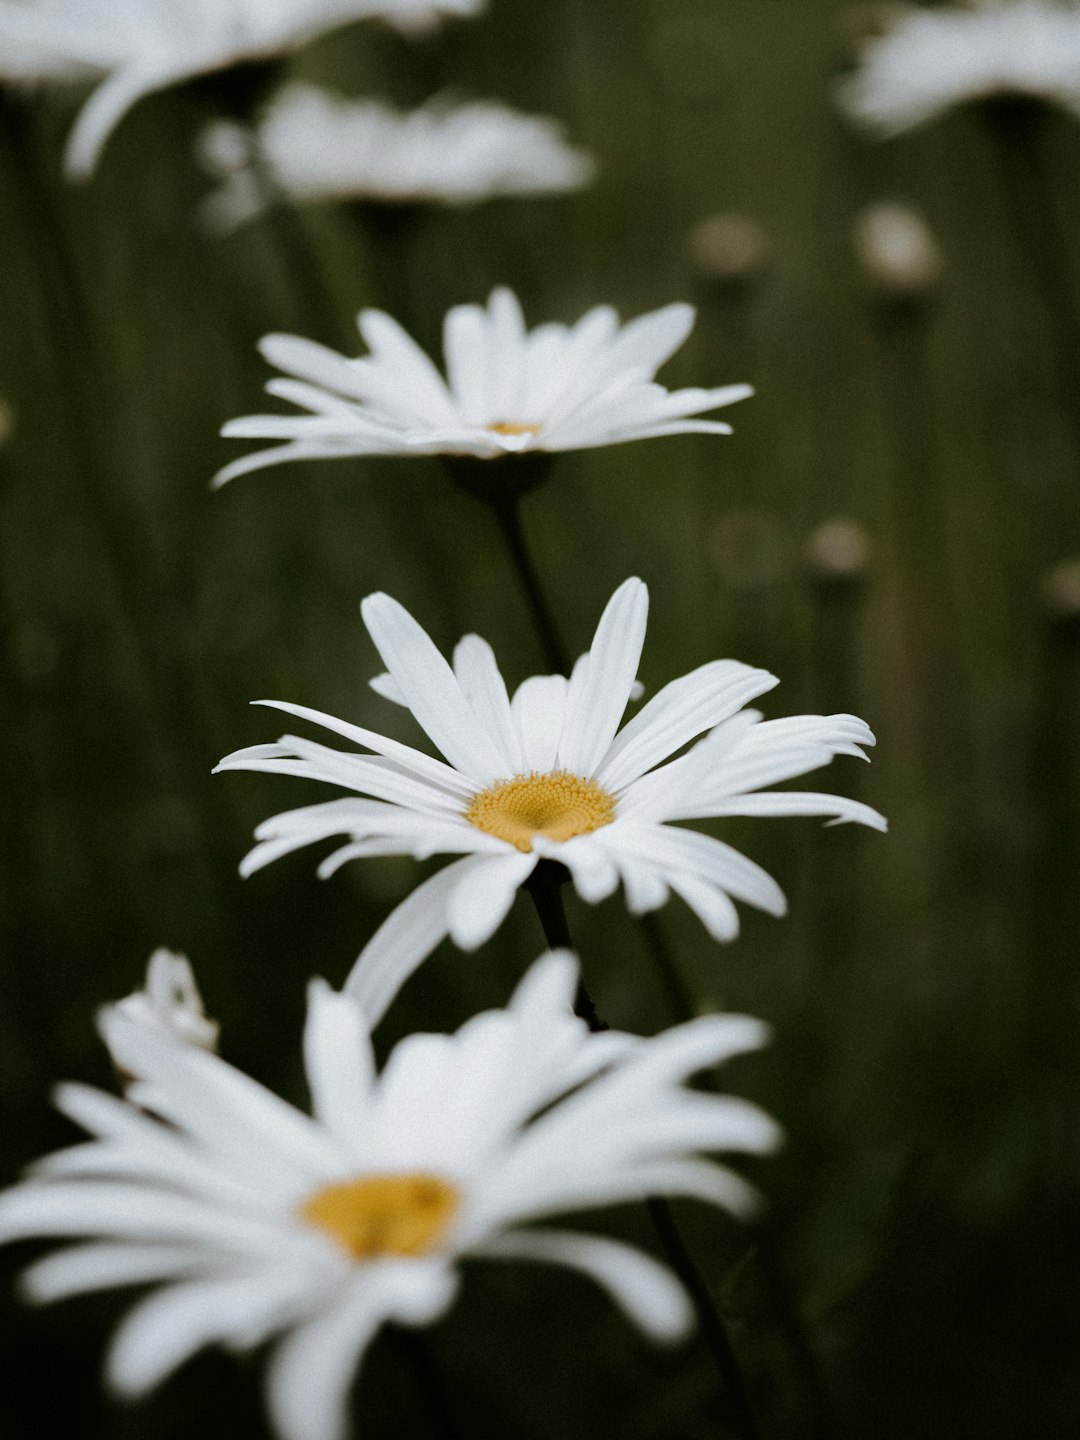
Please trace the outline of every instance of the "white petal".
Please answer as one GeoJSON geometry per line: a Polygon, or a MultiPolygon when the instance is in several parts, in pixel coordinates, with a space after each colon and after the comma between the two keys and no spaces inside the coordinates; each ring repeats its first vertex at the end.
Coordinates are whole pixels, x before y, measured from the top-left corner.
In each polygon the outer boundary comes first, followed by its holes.
{"type": "Polygon", "coordinates": [[[634,1324],[656,1341],[669,1342],[680,1339],[692,1324],[692,1309],[686,1292],[670,1270],[636,1248],[608,1239],[569,1232],[536,1230],[510,1231],[480,1245],[472,1253],[482,1258],[520,1259],[559,1264],[586,1274],[606,1290],[634,1324]]]}
{"type": "Polygon", "coordinates": [[[174,73],[133,65],[118,68],[96,89],[79,114],[65,149],[65,169],[70,178],[85,179],[90,175],[110,134],[126,113],[140,98],[170,83],[175,77],[174,73]]]}
{"type": "Polygon", "coordinates": [[[417,621],[397,602],[383,593],[368,596],[361,605],[363,619],[383,660],[404,695],[415,718],[453,766],[483,787],[504,776],[506,766],[493,742],[478,723],[450,667],[417,621]]]}
{"type": "Polygon", "coordinates": [[[562,863],[568,868],[576,891],[586,903],[597,904],[614,893],[619,884],[619,871],[615,862],[607,850],[595,841],[593,835],[583,835],[564,842],[552,841],[538,834],[533,840],[533,849],[536,854],[562,863]]]}
{"type": "Polygon", "coordinates": [[[511,705],[512,714],[520,737],[523,773],[546,773],[554,769],[563,728],[568,682],[562,675],[529,677],[516,689],[511,705]]]}
{"type": "Polygon", "coordinates": [[[456,1291],[456,1278],[445,1265],[412,1261],[365,1267],[341,1300],[292,1332],[275,1350],[268,1372],[268,1397],[271,1414],[284,1440],[346,1440],[349,1391],[366,1348],[381,1325],[390,1318],[412,1326],[431,1323],[451,1305],[456,1291]]]}
{"type": "Polygon", "coordinates": [[[680,819],[733,816],[807,816],[828,817],[831,823],[859,823],[884,833],[888,828],[887,819],[870,806],[844,797],[823,793],[793,792],[759,792],[734,796],[727,800],[709,803],[695,815],[693,806],[680,806],[680,819]]]}
{"type": "Polygon", "coordinates": [[[445,384],[431,360],[395,319],[380,310],[363,310],[358,318],[359,328],[378,365],[385,368],[401,393],[408,398],[408,408],[427,423],[452,424],[457,417],[445,384]]]}
{"type": "Polygon", "coordinates": [[[595,780],[608,790],[619,790],[672,754],[698,735],[724,721],[750,701],[780,683],[773,675],[732,661],[713,661],[663,687],[617,735],[595,780]]]}
{"type": "Polygon", "coordinates": [[[739,932],[739,918],[735,905],[726,893],[715,885],[692,876],[681,874],[667,877],[670,888],[688,904],[702,922],[710,936],[721,943],[726,943],[735,939],[739,932]]]}
{"type": "Polygon", "coordinates": [[[491,646],[477,635],[467,635],[458,643],[454,653],[454,671],[464,694],[480,722],[497,745],[504,759],[506,778],[524,772],[524,767],[518,730],[513,718],[505,682],[500,672],[491,646]]]}
{"type": "Polygon", "coordinates": [[[449,932],[456,945],[466,950],[476,949],[494,934],[509,911],[519,887],[535,868],[538,858],[534,852],[523,853],[512,851],[504,856],[477,857],[477,861],[460,879],[449,899],[449,932]]]}
{"type": "Polygon", "coordinates": [[[374,1027],[386,1012],[401,987],[449,932],[448,904],[450,896],[470,869],[487,860],[468,856],[447,866],[428,878],[403,901],[376,932],[361,952],[345,984],[345,989],[359,1004],[370,1026],[374,1027]]]}
{"type": "Polygon", "coordinates": [[[374,1062],[369,1031],[363,1012],[354,997],[333,991],[324,981],[313,980],[309,986],[307,1019],[304,1035],[305,1066],[316,1119],[345,1143],[354,1135],[371,1093],[374,1080],[374,1062]]]}
{"type": "Polygon", "coordinates": [[[560,766],[578,775],[591,776],[601,763],[615,735],[635,681],[644,640],[648,608],[648,590],[640,580],[632,577],[620,586],[603,611],[590,651],[588,665],[574,671],[566,701],[566,711],[558,758],[560,766]]]}
{"type": "Polygon", "coordinates": [[[218,1341],[242,1339],[254,1343],[272,1327],[296,1282],[291,1278],[260,1272],[232,1279],[179,1282],[155,1293],[132,1310],[114,1337],[107,1359],[106,1374],[109,1384],[121,1395],[137,1398],[150,1390],[205,1345],[218,1341]]]}
{"type": "Polygon", "coordinates": [[[20,1291],[32,1303],[47,1303],[89,1292],[171,1279],[203,1269],[207,1261],[207,1251],[194,1247],[142,1246],[105,1242],[70,1247],[49,1255],[32,1266],[20,1277],[20,1291]]]}
{"type": "Polygon", "coordinates": [[[470,798],[474,788],[452,767],[412,747],[393,740],[378,733],[305,706],[280,701],[262,700],[253,703],[275,709],[302,719],[307,719],[398,763],[407,771],[451,793],[470,798]]]}

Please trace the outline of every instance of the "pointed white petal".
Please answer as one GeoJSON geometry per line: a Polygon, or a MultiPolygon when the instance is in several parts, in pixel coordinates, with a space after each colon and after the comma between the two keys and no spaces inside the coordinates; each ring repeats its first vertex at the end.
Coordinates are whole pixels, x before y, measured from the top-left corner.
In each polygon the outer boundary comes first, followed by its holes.
{"type": "Polygon", "coordinates": [[[490,644],[476,635],[467,635],[458,643],[454,653],[454,670],[462,690],[478,719],[498,747],[506,765],[504,774],[508,778],[524,771],[519,734],[512,715],[507,689],[490,644]]]}
{"type": "Polygon", "coordinates": [[[345,990],[358,1002],[371,1028],[378,1023],[404,983],[447,935],[449,930],[448,904],[450,896],[471,868],[487,861],[471,855],[449,865],[428,878],[406,898],[375,933],[361,952],[345,984],[345,990]]]}
{"type": "Polygon", "coordinates": [[[563,728],[568,682],[562,675],[529,677],[516,689],[511,705],[512,715],[519,734],[523,773],[547,773],[555,768],[559,744],[563,728]]]}
{"type": "Polygon", "coordinates": [[[585,667],[576,667],[567,693],[565,718],[558,756],[560,766],[578,775],[592,776],[603,759],[617,731],[635,681],[644,640],[648,608],[648,590],[640,580],[632,577],[617,589],[602,614],[585,667]]]}
{"type": "Polygon", "coordinates": [[[333,991],[323,980],[313,980],[309,985],[307,1018],[304,1034],[305,1065],[315,1118],[346,1144],[355,1133],[359,1117],[363,1114],[374,1084],[375,1064],[367,1022],[357,1002],[352,996],[333,991]]]}
{"type": "Polygon", "coordinates": [[[399,603],[383,593],[368,596],[361,605],[363,619],[383,660],[404,695],[415,718],[453,766],[483,787],[502,777],[504,765],[497,748],[478,723],[450,667],[421,626],[399,603]]]}
{"type": "Polygon", "coordinates": [[[669,1270],[640,1250],[613,1240],[570,1232],[533,1229],[507,1232],[479,1245],[472,1253],[482,1258],[520,1259],[558,1264],[582,1272],[606,1290],[634,1323],[655,1341],[672,1342],[684,1336],[692,1322],[692,1309],[684,1288],[669,1270]]]}
{"type": "Polygon", "coordinates": [[[712,661],[663,687],[616,736],[595,779],[608,790],[620,790],[700,734],[726,720],[753,699],[773,688],[780,681],[769,673],[735,661],[712,661]]]}
{"type": "Polygon", "coordinates": [[[494,934],[510,909],[518,889],[535,867],[538,857],[535,853],[520,853],[510,848],[510,853],[500,856],[476,857],[477,861],[460,879],[449,899],[449,932],[456,945],[465,950],[476,949],[494,934]]]}

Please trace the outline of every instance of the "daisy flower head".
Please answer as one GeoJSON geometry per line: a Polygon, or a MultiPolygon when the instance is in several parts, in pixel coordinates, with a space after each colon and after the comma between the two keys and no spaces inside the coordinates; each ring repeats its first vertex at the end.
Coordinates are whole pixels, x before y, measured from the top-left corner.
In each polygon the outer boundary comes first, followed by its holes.
{"type": "Polygon", "coordinates": [[[502,195],[536,195],[578,190],[591,179],[595,168],[589,156],[568,146],[556,121],[524,115],[496,102],[455,103],[439,99],[414,112],[402,113],[379,101],[346,99],[309,84],[293,83],[282,89],[267,108],[252,136],[228,122],[218,122],[205,131],[199,147],[204,164],[223,184],[204,204],[204,215],[213,229],[230,230],[259,213],[267,204],[267,188],[251,164],[255,152],[277,195],[296,203],[325,200],[365,200],[373,203],[467,205],[502,195]]]}
{"type": "Polygon", "coordinates": [[[687,432],[731,434],[728,424],[695,417],[751,396],[748,384],[669,391],[653,379],[658,369],[683,344],[695,321],[694,307],[674,303],[621,325],[614,308],[597,305],[572,326],[550,323],[527,331],[518,298],[507,288],[497,288],[484,306],[468,304],[451,307],[444,324],[445,379],[417,344],[391,316],[378,310],[361,311],[357,324],[370,353],[354,360],[297,335],[269,335],[260,344],[261,353],[287,377],[271,379],[266,391],[307,413],[247,416],[225,424],[224,437],[282,442],[238,459],[218,472],[216,485],[247,472],[288,461],[371,455],[443,454],[489,460],[509,455],[574,450],[687,432]]]}
{"type": "Polygon", "coordinates": [[[90,174],[108,137],[129,109],[146,95],[195,76],[286,53],[329,31],[363,18],[379,18],[404,27],[429,22],[440,14],[473,14],[481,7],[482,0],[53,0],[51,0],[0,0],[0,78],[18,82],[63,83],[87,78],[100,81],[77,120],[67,148],[66,163],[69,174],[82,179],[90,174]]]}
{"type": "Polygon", "coordinates": [[[257,844],[240,867],[245,876],[302,846],[344,835],[346,841],[318,866],[323,878],[354,858],[391,854],[460,856],[421,884],[392,914],[361,953],[347,985],[374,1024],[404,982],[447,934],[461,949],[474,950],[493,935],[538,863],[547,858],[565,865],[582,900],[599,903],[622,885],[632,913],[655,911],[674,892],[694,910],[714,939],[728,941],[738,933],[737,899],[779,916],[785,909],[784,895],[766,871],[718,838],[675,823],[739,816],[814,815],[886,829],[883,818],[868,806],[839,796],[767,788],[822,766],[840,754],[859,756],[875,739],[864,721],[848,715],[796,717],[767,721],[747,704],[779,683],[770,673],[730,660],[711,661],[666,685],[620,730],[644,642],[648,599],[645,584],[632,578],[619,587],[603,612],[590,649],[566,676],[544,675],[526,679],[510,697],[490,646],[477,635],[466,636],[455,649],[452,668],[411,614],[386,594],[370,595],[360,607],[367,629],[388,670],[378,687],[404,702],[444,760],[302,705],[262,702],[342,735],[362,749],[346,753],[297,736],[239,750],[216,767],[300,776],[330,783],[354,794],[279,814],[256,829],[257,844]]]}
{"type": "Polygon", "coordinates": [[[839,101],[848,116],[885,137],[913,129],[959,103],[992,97],[1017,96],[1044,100],[1080,114],[1080,7],[1062,0],[973,0],[967,5],[930,8],[900,7],[885,34],[866,41],[857,71],[840,86],[839,101]]]}
{"type": "Polygon", "coordinates": [[[210,1051],[217,1050],[219,1031],[217,1022],[208,1017],[188,957],[160,947],[149,958],[144,987],[118,1002],[116,1008],[135,1023],[164,1029],[180,1042],[210,1051]]]}
{"type": "Polygon", "coordinates": [[[313,1113],[307,1116],[225,1062],[115,1008],[103,1014],[103,1032],[139,1078],[124,1100],[78,1084],[60,1086],[57,1105],[92,1138],[41,1160],[29,1179],[0,1196],[0,1241],[66,1236],[86,1241],[40,1260],[23,1276],[24,1293],[38,1303],[133,1283],[158,1287],[129,1313],[112,1343],[106,1370],[113,1389],[132,1398],[149,1391],[199,1349],[215,1343],[240,1351],[274,1340],[267,1381],[270,1413],[282,1440],[344,1440],[350,1384],[366,1348],[384,1322],[419,1328],[439,1319],[454,1302],[462,1259],[548,1262],[568,1267],[595,1280],[645,1333],[661,1342],[677,1340],[691,1323],[689,1299],[673,1275],[644,1252],[608,1238],[531,1224],[536,1220],[656,1195],[687,1196],[746,1216],[757,1198],[743,1179],[700,1152],[768,1153],[780,1140],[775,1122],[747,1101],[685,1089],[687,1076],[764,1043],[764,1026],[744,1016],[708,1016],[645,1041],[613,1032],[593,1034],[571,1012],[577,964],[567,952],[551,952],[530,969],[506,1008],[477,1015],[453,1035],[414,1034],[399,1043],[378,1075],[367,1020],[359,1003],[317,981],[311,985],[303,1051],[313,1113]]]}

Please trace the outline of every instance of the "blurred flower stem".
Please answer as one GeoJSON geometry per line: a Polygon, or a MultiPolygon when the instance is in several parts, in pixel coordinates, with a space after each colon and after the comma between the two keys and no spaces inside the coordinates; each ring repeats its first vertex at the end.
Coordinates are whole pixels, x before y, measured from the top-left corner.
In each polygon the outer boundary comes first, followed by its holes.
{"type": "Polygon", "coordinates": [[[417,1389],[430,1418],[432,1433],[442,1440],[463,1440],[462,1431],[455,1418],[442,1377],[435,1363],[428,1340],[414,1329],[404,1325],[393,1325],[388,1331],[390,1339],[413,1373],[417,1383],[417,1389]]]}
{"type": "Polygon", "coordinates": [[[425,211],[419,204],[394,204],[368,200],[352,200],[344,205],[368,263],[368,273],[373,285],[373,303],[394,317],[401,326],[412,334],[416,334],[417,308],[413,276],[412,253],[422,227],[425,211]]]}
{"type": "MultiPolygon", "coordinates": [[[[206,837],[226,832],[236,820],[227,802],[201,783],[215,749],[197,679],[184,662],[189,651],[183,616],[172,602],[167,581],[169,563],[142,502],[126,486],[116,458],[126,452],[125,440],[117,431],[123,420],[122,404],[113,388],[113,372],[102,351],[87,300],[87,288],[72,241],[69,213],[59,199],[29,111],[16,100],[0,100],[0,132],[6,139],[0,158],[14,181],[10,193],[20,198],[19,217],[38,271],[51,353],[65,400],[64,411],[86,525],[99,538],[106,555],[117,609],[137,663],[156,741],[152,754],[161,791],[197,795],[206,837]]],[[[206,885],[212,885],[209,842],[198,850],[206,885]]]]}
{"type": "Polygon", "coordinates": [[[1046,325],[1053,348],[1060,402],[1080,446],[1080,304],[1056,190],[1047,155],[1048,107],[1036,99],[1017,97],[984,102],[980,111],[995,152],[1000,180],[1021,253],[1041,301],[1046,325]]]}
{"type": "MultiPolygon", "coordinates": [[[[649,1197],[644,1202],[667,1258],[689,1294],[702,1337],[713,1359],[734,1427],[741,1440],[757,1440],[760,1432],[736,1351],[710,1290],[684,1241],[669,1203],[661,1197],[649,1197]]],[[[541,860],[525,886],[533,900],[549,948],[574,950],[561,891],[569,876],[564,867],[553,861],[541,860]]],[[[600,1016],[584,981],[582,968],[574,1010],[594,1034],[611,1028],[600,1016]]]]}
{"type": "MultiPolygon", "coordinates": [[[[546,482],[553,457],[535,453],[499,463],[460,456],[443,456],[446,468],[454,484],[486,505],[496,521],[500,536],[530,613],[542,653],[553,672],[569,676],[573,665],[527,541],[520,508],[522,496],[546,482]],[[517,481],[512,483],[504,479],[505,467],[513,464],[517,481]]],[[[656,915],[649,914],[636,917],[651,959],[674,1016],[679,1022],[693,1018],[699,1012],[694,997],[677,967],[656,915]]]]}

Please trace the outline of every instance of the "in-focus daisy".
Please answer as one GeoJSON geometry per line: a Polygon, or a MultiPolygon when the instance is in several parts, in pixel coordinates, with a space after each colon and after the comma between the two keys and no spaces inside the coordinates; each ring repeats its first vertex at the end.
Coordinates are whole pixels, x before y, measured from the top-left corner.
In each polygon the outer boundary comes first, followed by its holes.
{"type": "Polygon", "coordinates": [[[406,28],[427,23],[440,14],[472,14],[481,8],[482,0],[0,0],[0,78],[22,82],[63,82],[101,77],[101,82],[81,112],[69,142],[66,161],[69,174],[83,177],[91,173],[106,139],[127,111],[143,96],[190,77],[293,50],[324,32],[362,18],[377,17],[406,28]]]}
{"type": "Polygon", "coordinates": [[[712,661],[663,687],[620,731],[620,723],[636,677],[646,626],[648,595],[641,580],[629,579],[615,592],[600,620],[591,648],[577,663],[570,678],[549,674],[526,679],[510,698],[490,645],[473,634],[458,643],[452,670],[421,626],[387,594],[370,595],[361,606],[364,622],[389,672],[379,685],[405,702],[444,760],[307,707],[280,702],[261,702],[324,726],[372,753],[344,752],[295,736],[241,750],[223,760],[217,769],[261,771],[325,780],[357,794],[276,815],[257,828],[257,844],[240,867],[245,876],[291,851],[338,835],[349,838],[318,867],[325,877],[353,858],[389,854],[462,856],[417,887],[363,950],[347,984],[374,1023],[405,980],[447,934],[463,949],[473,950],[496,932],[519,889],[543,858],[563,863],[583,900],[598,903],[622,884],[632,913],[654,911],[674,892],[693,908],[714,938],[729,941],[738,932],[735,898],[779,916],[786,907],[780,887],[761,868],[718,838],[671,823],[734,816],[819,815],[885,829],[883,817],[864,804],[834,795],[767,789],[846,754],[858,756],[875,740],[865,722],[850,715],[793,717],[766,721],[746,704],[779,683],[772,674],[729,660],[712,661]]]}
{"type": "Polygon", "coordinates": [[[145,987],[117,1003],[116,1009],[136,1023],[166,1030],[180,1042],[210,1051],[216,1050],[219,1034],[218,1022],[208,1018],[188,957],[160,947],[152,953],[148,963],[145,987]]]}
{"type": "Polygon", "coordinates": [[[130,1397],[145,1393],[206,1344],[242,1351],[276,1337],[268,1378],[270,1412],[284,1440],[340,1440],[347,1432],[348,1390],[363,1352],[384,1322],[424,1326],[444,1315],[456,1296],[461,1259],[542,1261],[566,1266],[594,1279],[649,1336],[669,1342],[686,1332],[692,1311],[675,1276],[643,1252],[607,1238],[528,1224],[542,1218],[657,1195],[689,1196],[743,1215],[754,1208],[755,1193],[737,1176],[699,1151],[769,1152],[779,1140],[776,1124],[747,1101],[684,1089],[688,1075],[764,1043],[762,1024],[742,1016],[705,1017],[651,1039],[590,1031],[570,1013],[577,965],[564,951],[536,961],[505,1009],[475,1016],[454,1035],[413,1034],[401,1042],[377,1076],[366,1018],[356,1001],[313,982],[303,1047],[314,1115],[309,1118],[221,1060],[114,1009],[102,1018],[110,1048],[140,1080],[123,1100],[79,1084],[59,1087],[58,1106],[93,1138],[42,1160],[29,1180],[0,1196],[0,1241],[59,1235],[89,1241],[39,1260],[23,1278],[27,1297],[40,1302],[128,1284],[159,1286],[131,1312],[112,1343],[107,1369],[112,1388],[130,1397]]]}
{"type": "Polygon", "coordinates": [[[969,5],[928,8],[900,7],[885,34],[866,41],[858,71],[840,86],[840,103],[849,116],[883,135],[896,134],[922,124],[957,103],[996,96],[1034,96],[1080,114],[1080,10],[1073,4],[1042,0],[972,0],[969,5]]]}
{"type": "Polygon", "coordinates": [[[258,214],[269,201],[264,170],[278,196],[293,202],[348,199],[390,203],[471,204],[501,195],[536,195],[577,190],[590,181],[595,169],[590,157],[566,144],[560,125],[551,119],[524,115],[496,102],[455,103],[437,100],[412,113],[402,113],[377,100],[351,101],[311,85],[294,83],[279,92],[262,116],[253,135],[231,122],[217,122],[204,132],[199,147],[204,165],[223,182],[205,204],[204,215],[213,228],[231,229],[258,214]]]}
{"type": "Polygon", "coordinates": [[[753,391],[747,384],[670,391],[654,381],[655,372],[680,347],[694,325],[695,309],[675,303],[621,325],[614,308],[597,305],[571,327],[549,323],[527,332],[519,302],[509,289],[497,288],[485,307],[459,304],[447,313],[444,329],[445,381],[427,356],[392,317],[378,310],[362,310],[357,323],[370,354],[354,360],[297,335],[269,335],[259,345],[263,356],[289,378],[270,380],[267,392],[308,412],[302,415],[254,415],[231,421],[221,431],[227,437],[284,442],[234,461],[216,476],[217,485],[254,469],[288,461],[368,455],[451,454],[488,459],[534,451],[565,451],[688,432],[731,434],[727,423],[690,417],[746,399],[753,391]]]}

